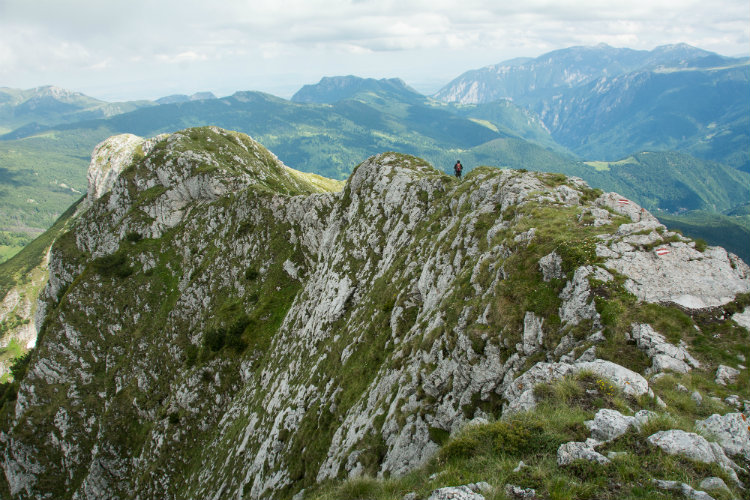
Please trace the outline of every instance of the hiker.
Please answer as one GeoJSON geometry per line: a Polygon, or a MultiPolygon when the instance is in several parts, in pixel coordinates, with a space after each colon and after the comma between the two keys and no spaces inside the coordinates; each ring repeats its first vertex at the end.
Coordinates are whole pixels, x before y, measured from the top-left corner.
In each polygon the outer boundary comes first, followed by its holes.
{"type": "Polygon", "coordinates": [[[460,160],[457,160],[456,164],[454,166],[454,170],[455,174],[458,179],[461,179],[462,172],[462,168],[463,168],[461,163],[460,160]]]}

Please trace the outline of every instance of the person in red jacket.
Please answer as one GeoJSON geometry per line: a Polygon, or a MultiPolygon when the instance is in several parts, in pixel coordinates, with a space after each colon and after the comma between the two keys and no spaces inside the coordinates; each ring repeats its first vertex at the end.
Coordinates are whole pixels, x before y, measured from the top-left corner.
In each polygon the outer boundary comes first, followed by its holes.
{"type": "Polygon", "coordinates": [[[456,164],[454,166],[454,171],[457,178],[460,179],[462,174],[462,170],[463,168],[461,163],[460,160],[457,160],[456,164]]]}

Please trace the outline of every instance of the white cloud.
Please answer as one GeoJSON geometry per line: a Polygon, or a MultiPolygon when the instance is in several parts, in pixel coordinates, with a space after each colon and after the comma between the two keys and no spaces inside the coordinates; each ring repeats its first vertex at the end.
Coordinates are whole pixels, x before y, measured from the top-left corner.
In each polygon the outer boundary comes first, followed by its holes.
{"type": "Polygon", "coordinates": [[[750,14],[746,0],[681,0],[634,0],[630,2],[598,0],[527,0],[523,2],[500,2],[493,0],[249,0],[198,1],[94,0],[0,0],[0,86],[33,86],[45,83],[73,86],[75,90],[100,89],[129,98],[128,89],[149,88],[154,98],[173,85],[204,85],[208,91],[221,88],[254,89],[267,82],[296,88],[324,75],[370,72],[369,76],[401,76],[410,82],[416,80],[446,82],[463,71],[517,56],[535,56],[552,49],[602,42],[646,50],[662,44],[684,42],[728,55],[747,54],[750,40],[750,14]]]}

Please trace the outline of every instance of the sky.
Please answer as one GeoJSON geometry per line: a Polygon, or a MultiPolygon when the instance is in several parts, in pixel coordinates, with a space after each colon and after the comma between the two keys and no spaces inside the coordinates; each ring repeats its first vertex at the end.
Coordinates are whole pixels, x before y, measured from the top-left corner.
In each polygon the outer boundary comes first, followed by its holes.
{"type": "Polygon", "coordinates": [[[493,0],[221,0],[217,2],[186,0],[0,0],[0,87],[29,88],[51,84],[109,101],[159,98],[168,95],[210,91],[221,97],[239,90],[261,90],[287,99],[304,85],[318,82],[323,76],[352,75],[375,78],[400,78],[419,91],[429,95],[462,73],[516,57],[533,57],[568,46],[602,44],[648,50],[660,45],[684,43],[729,56],[750,56],[750,3],[746,0],[493,0]]]}

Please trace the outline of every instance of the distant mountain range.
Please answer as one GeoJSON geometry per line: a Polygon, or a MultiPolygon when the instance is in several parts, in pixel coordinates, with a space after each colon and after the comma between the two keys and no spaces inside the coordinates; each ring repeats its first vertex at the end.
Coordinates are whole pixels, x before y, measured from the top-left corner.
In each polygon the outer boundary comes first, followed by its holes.
{"type": "Polygon", "coordinates": [[[0,132],[5,133],[23,127],[23,133],[28,134],[41,129],[45,126],[76,122],[91,119],[108,117],[132,111],[142,107],[155,106],[153,102],[144,100],[140,101],[118,102],[112,103],[96,99],[80,93],[53,86],[46,86],[25,90],[0,87],[0,132]]]}
{"type": "MultiPolygon", "coordinates": [[[[581,177],[596,187],[618,191],[648,208],[675,214],[691,211],[726,212],[750,200],[750,65],[747,59],[729,58],[684,45],[661,47],[649,52],[603,46],[565,48],[533,59],[518,59],[463,74],[431,98],[421,94],[399,79],[367,79],[354,76],[326,77],[314,85],[305,85],[289,100],[258,92],[239,92],[220,99],[210,93],[168,96],[154,101],[109,103],[51,86],[30,90],[0,89],[0,171],[0,230],[30,233],[46,228],[85,190],[85,175],[91,150],[100,141],[117,133],[131,133],[146,137],[196,126],[213,125],[249,134],[294,168],[342,180],[357,164],[374,154],[390,150],[420,156],[445,171],[459,158],[468,168],[483,165],[563,173],[581,177]]],[[[739,241],[733,248],[734,252],[747,245],[739,241]]]]}
{"type": "Polygon", "coordinates": [[[562,90],[581,86],[593,82],[633,72],[666,68],[695,70],[734,65],[747,59],[729,58],[684,44],[660,46],[651,51],[615,48],[604,43],[594,46],[583,46],[566,48],[546,53],[536,58],[517,58],[463,73],[444,87],[433,96],[437,99],[446,102],[476,103],[489,102],[506,98],[529,102],[549,97],[562,90]]]}
{"type": "Polygon", "coordinates": [[[200,92],[190,95],[180,94],[176,94],[167,96],[160,98],[155,101],[156,104],[170,104],[204,100],[215,99],[217,98],[213,93],[209,92],[200,92]]]}
{"type": "Polygon", "coordinates": [[[603,44],[593,47],[574,47],[548,53],[534,59],[516,59],[464,73],[436,93],[433,97],[444,102],[484,103],[507,99],[536,112],[555,140],[582,158],[614,161],[637,151],[650,150],[680,150],[705,159],[722,162],[745,171],[750,171],[750,60],[746,58],[729,58],[683,44],[659,47],[651,51],[614,48],[603,44]]]}
{"type": "Polygon", "coordinates": [[[291,101],[301,103],[325,103],[332,104],[346,99],[353,98],[362,93],[370,93],[378,95],[384,95],[397,96],[408,100],[416,98],[421,100],[422,96],[417,91],[410,87],[401,79],[384,79],[362,78],[351,75],[340,77],[324,77],[316,84],[303,86],[299,91],[292,96],[291,101]]]}

